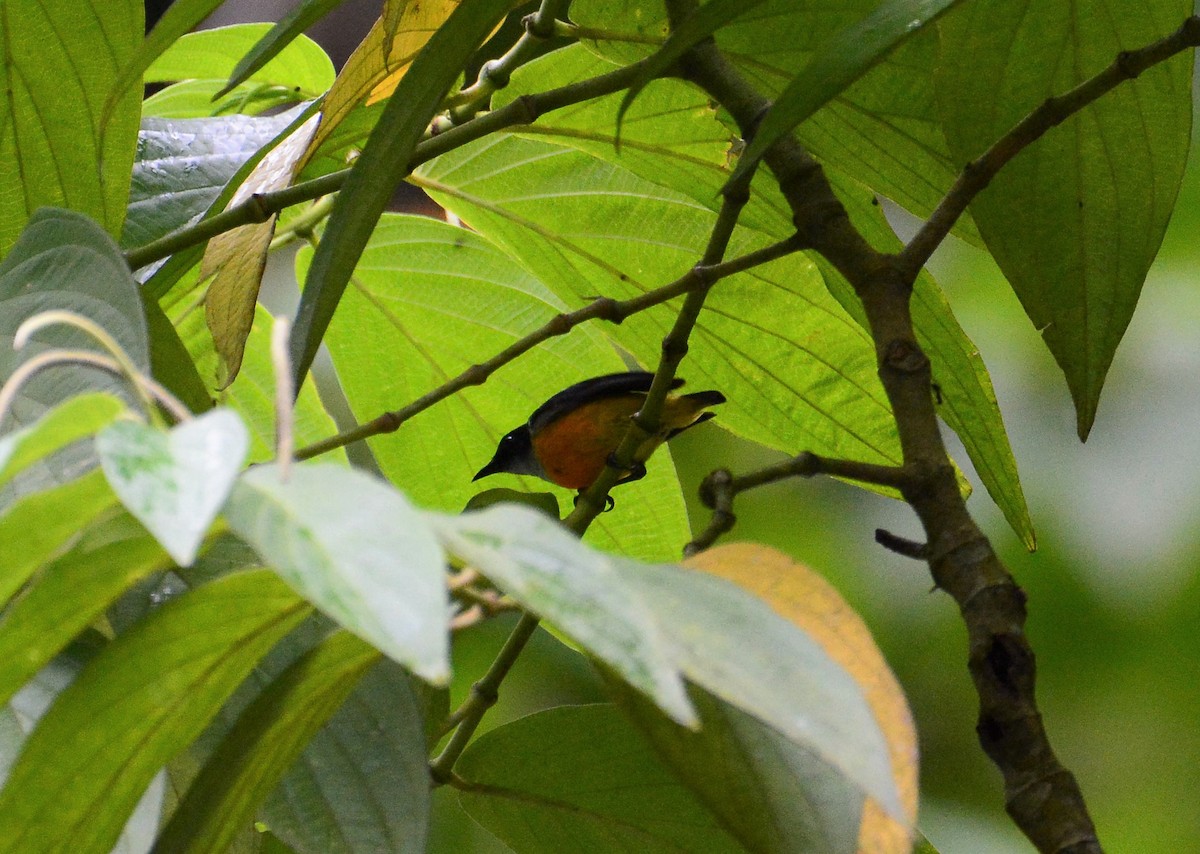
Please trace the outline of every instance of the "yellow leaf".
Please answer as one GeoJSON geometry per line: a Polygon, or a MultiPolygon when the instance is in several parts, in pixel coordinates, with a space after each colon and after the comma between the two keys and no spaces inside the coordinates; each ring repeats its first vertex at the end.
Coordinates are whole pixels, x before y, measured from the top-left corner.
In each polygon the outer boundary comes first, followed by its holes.
{"type": "Polygon", "coordinates": [[[783,553],[757,544],[735,543],[710,549],[685,561],[684,565],[730,580],[765,600],[776,612],[812,637],[858,683],[888,743],[893,775],[903,806],[910,818],[908,827],[902,826],[870,799],[865,804],[859,836],[859,854],[908,854],[911,850],[911,827],[915,825],[918,799],[918,772],[916,732],[904,694],[862,620],[825,579],[783,553]]]}
{"type": "Polygon", "coordinates": [[[321,124],[302,161],[307,163],[338,126],[359,105],[376,103],[391,94],[419,52],[459,4],[459,0],[409,0],[403,3],[391,2],[347,61],[324,99],[321,124]]]}

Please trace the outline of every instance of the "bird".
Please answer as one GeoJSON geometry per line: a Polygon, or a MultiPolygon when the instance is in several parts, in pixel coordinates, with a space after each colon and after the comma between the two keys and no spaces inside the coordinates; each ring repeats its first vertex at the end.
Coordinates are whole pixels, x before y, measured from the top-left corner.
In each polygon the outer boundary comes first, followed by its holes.
{"type": "MultiPolygon", "coordinates": [[[[632,416],[640,410],[655,375],[644,371],[630,371],[594,377],[575,384],[552,396],[532,413],[528,421],[503,436],[492,459],[475,474],[473,481],[498,473],[532,475],[581,493],[598,478],[627,431],[632,416]]],[[[720,391],[703,391],[686,394],[668,394],[662,410],[660,430],[644,442],[635,456],[644,461],[659,445],[680,433],[715,416],[708,408],[727,401],[720,391]]],[[[617,482],[626,483],[641,479],[647,473],[643,463],[635,463],[617,482]]],[[[684,385],[684,380],[676,378],[671,385],[672,390],[684,385]]]]}

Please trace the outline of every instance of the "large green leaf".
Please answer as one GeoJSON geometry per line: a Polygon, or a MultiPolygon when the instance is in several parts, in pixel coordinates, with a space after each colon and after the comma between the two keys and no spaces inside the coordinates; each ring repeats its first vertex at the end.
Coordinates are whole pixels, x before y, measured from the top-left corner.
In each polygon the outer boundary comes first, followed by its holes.
{"type": "MultiPolygon", "coordinates": [[[[364,421],[416,399],[473,365],[484,361],[571,307],[490,241],[471,231],[426,218],[388,214],[382,219],[365,251],[326,339],[340,380],[357,418],[364,421]]],[[[553,393],[587,377],[623,370],[625,363],[591,324],[545,342],[490,378],[482,387],[464,391],[418,415],[396,432],[370,441],[383,473],[422,506],[458,511],[478,490],[470,478],[493,455],[498,438],[520,424],[553,393]]],[[[662,451],[651,463],[646,481],[617,492],[617,509],[598,520],[594,536],[599,542],[643,559],[667,559],[676,556],[690,529],[669,454],[662,451]]],[[[303,250],[297,259],[302,278],[312,251],[303,250]]],[[[523,485],[543,490],[547,484],[526,479],[523,485]]],[[[570,493],[557,490],[566,505],[570,493]]]]}
{"type": "Polygon", "coordinates": [[[812,753],[844,783],[840,795],[858,804],[869,794],[892,815],[902,815],[884,738],[859,686],[811,637],[780,617],[767,604],[723,579],[674,566],[642,564],[593,551],[540,512],[514,505],[498,505],[482,512],[432,518],[448,551],[482,572],[524,607],[546,619],[640,692],[677,724],[693,727],[702,722],[684,690],[684,679],[752,717],[796,749],[812,753]]]}
{"type": "Polygon", "coordinates": [[[373,854],[378,851],[424,853],[431,804],[425,732],[445,719],[448,693],[421,683],[389,659],[372,666],[328,724],[312,739],[303,754],[262,807],[259,817],[299,854],[373,854]]]}
{"type": "MultiPolygon", "coordinates": [[[[20,362],[53,347],[98,350],[95,340],[73,328],[57,326],[38,332],[20,353],[14,352],[12,343],[17,327],[34,314],[53,309],[64,309],[89,317],[113,336],[138,368],[147,369],[149,363],[146,327],[137,287],[115,243],[96,224],[81,214],[59,209],[43,209],[34,216],[20,239],[0,264],[0,377],[8,377],[20,362]]],[[[90,388],[113,388],[129,400],[127,384],[105,372],[78,366],[48,369],[22,388],[9,415],[18,423],[32,422],[50,406],[90,388]]]]}
{"type": "Polygon", "coordinates": [[[226,93],[226,81],[272,26],[268,24],[239,24],[188,33],[177,41],[146,70],[145,82],[183,81],[155,93],[143,103],[143,115],[175,118],[213,116],[233,112],[255,114],[284,105],[317,98],[331,86],[335,75],[332,63],[320,46],[306,36],[298,35],[276,56],[254,71],[245,82],[226,93]]]}
{"type": "Polygon", "coordinates": [[[350,633],[338,632],[300,658],[257,696],[206,763],[160,836],[155,849],[159,854],[224,850],[310,740],[353,690],[357,681],[380,655],[375,649],[350,633]]]}
{"type": "MultiPolygon", "coordinates": [[[[74,646],[38,672],[6,706],[0,706],[0,785],[4,781],[26,738],[58,695],[73,679],[94,651],[85,643],[74,646]]],[[[132,812],[114,847],[113,852],[148,851],[157,833],[164,802],[165,774],[159,774],[153,780],[132,812]]]]}
{"type": "MultiPolygon", "coordinates": [[[[621,299],[637,296],[684,275],[701,257],[716,214],[689,198],[579,151],[535,140],[506,137],[462,148],[423,167],[415,180],[468,222],[518,258],[570,307],[598,295],[621,299]]],[[[794,255],[720,282],[709,295],[680,372],[697,388],[719,388],[730,399],[717,416],[719,423],[758,442],[795,453],[804,448],[823,454],[888,463],[900,460],[894,425],[876,370],[874,350],[867,335],[830,295],[816,266],[803,255],[794,255]]],[[[642,313],[608,333],[643,364],[655,365],[675,311],[667,304],[642,313]]],[[[729,255],[733,257],[767,242],[761,233],[737,231],[729,255]]]]}
{"type": "Polygon", "coordinates": [[[800,74],[793,78],[779,95],[762,119],[734,174],[743,174],[771,145],[815,113],[821,107],[844,90],[902,42],[950,8],[958,0],[884,0],[871,14],[822,42],[800,74]]]}
{"type": "Polygon", "coordinates": [[[558,707],[527,716],[488,732],[469,745],[454,769],[465,781],[458,786],[459,800],[470,816],[522,854],[558,854],[565,851],[635,850],[647,854],[676,854],[682,850],[713,853],[745,851],[662,763],[641,737],[611,705],[558,707]]]}
{"type": "Polygon", "coordinates": [[[95,619],[128,587],[151,572],[168,567],[171,562],[153,537],[143,534],[130,539],[122,539],[93,548],[77,548],[42,569],[26,590],[9,606],[0,622],[0,701],[5,701],[95,619]]]}
{"type": "Polygon", "coordinates": [[[206,533],[226,499],[245,459],[248,443],[247,431],[238,416],[228,409],[218,409],[165,431],[127,420],[109,426],[96,437],[96,449],[109,483],[128,510],[153,534],[179,565],[190,566],[206,533]]]}
{"type": "Polygon", "coordinates": [[[121,239],[122,247],[129,248],[144,245],[185,225],[204,214],[244,163],[261,148],[273,139],[296,118],[296,112],[268,117],[230,116],[187,119],[144,118],[138,137],[137,157],[134,166],[128,216],[121,239]]]}
{"type": "MultiPolygon", "coordinates": [[[[24,234],[0,264],[0,379],[6,379],[24,360],[53,348],[97,350],[99,345],[89,336],[72,327],[54,326],[38,331],[19,353],[11,347],[17,327],[32,315],[52,309],[65,309],[85,316],[107,330],[141,371],[149,370],[149,357],[145,317],[136,285],[112,239],[84,215],[60,209],[43,209],[33,216],[24,234]]],[[[0,430],[6,431],[34,421],[55,404],[90,390],[109,390],[131,403],[137,400],[127,381],[95,368],[74,365],[50,367],[22,386],[0,430]]],[[[9,492],[14,495],[74,477],[91,463],[90,448],[77,445],[26,471],[9,492]]]]}
{"type": "Polygon", "coordinates": [[[470,56],[511,6],[510,0],[463,0],[420,52],[390,98],[341,192],[312,264],[297,313],[291,343],[292,362],[298,381],[306,374],[359,257],[396,186],[408,172],[411,155],[447,91],[470,56]]]}
{"type": "Polygon", "coordinates": [[[34,211],[43,206],[67,207],[93,217],[113,236],[120,232],[129,190],[128,177],[134,151],[139,101],[137,93],[125,93],[111,105],[113,111],[106,125],[100,120],[106,99],[141,40],[143,29],[143,3],[129,0],[46,3],[39,0],[6,0],[0,22],[0,83],[6,95],[0,102],[0,186],[7,188],[0,198],[0,257],[8,252],[34,211]]]}
{"type": "Polygon", "coordinates": [[[253,468],[237,484],[225,511],[230,525],[288,582],[332,618],[426,680],[440,684],[449,677],[445,558],[429,527],[399,492],[362,472],[328,464],[297,465],[283,481],[276,466],[253,468]]]}
{"type": "MultiPolygon", "coordinates": [[[[1146,272],[1159,247],[1178,192],[1190,144],[1192,98],[1190,54],[1182,54],[1123,85],[1052,130],[1009,163],[970,206],[988,246],[1065,375],[1076,408],[1078,434],[1085,439],[1092,425],[1105,375],[1139,298],[1146,272]]],[[[946,136],[955,159],[964,164],[981,153],[1047,97],[1063,93],[1115,61],[1120,51],[1142,46],[1176,28],[1193,7],[1187,0],[1097,2],[978,0],[941,24],[942,61],[936,83],[946,136]]]]}
{"type": "Polygon", "coordinates": [[[0,438],[0,486],[4,485],[16,475],[34,463],[75,442],[92,435],[112,422],[124,409],[124,404],[112,395],[102,392],[91,392],[69,399],[51,409],[41,418],[29,426],[0,438]]]}
{"type": "Polygon", "coordinates": [[[117,500],[100,470],[94,471],[56,487],[24,496],[6,508],[0,518],[0,554],[4,555],[3,571],[0,575],[0,605],[6,604],[40,566],[63,552],[96,517],[117,504],[117,500]]]}
{"type": "MultiPolygon", "coordinates": [[[[797,138],[823,163],[830,164],[919,215],[929,214],[952,183],[961,165],[951,160],[934,110],[932,77],[938,48],[932,31],[921,30],[796,129],[797,138]]],[[[714,36],[723,53],[762,94],[773,99],[806,67],[821,44],[865,18],[878,6],[878,0],[849,0],[835,5],[807,0],[768,0],[717,31],[714,36]]],[[[653,0],[627,0],[622,4],[596,4],[579,21],[624,32],[636,21],[640,30],[663,17],[663,6],[653,0]]],[[[696,107],[673,114],[668,110],[646,124],[639,141],[656,147],[664,122],[695,135],[698,118],[708,111],[714,119],[729,121],[728,116],[713,109],[705,93],[692,89],[696,107]]],[[[557,82],[556,68],[561,62],[559,55],[543,61],[523,79],[524,69],[514,75],[514,84],[543,88],[539,79],[548,74],[557,82]]],[[[585,43],[575,50],[586,48],[608,60],[626,57],[627,47],[616,42],[585,43]]],[[[977,243],[979,238],[968,217],[956,225],[955,233],[977,243]]],[[[603,121],[591,120],[592,129],[611,122],[617,113],[615,105],[606,107],[603,121]]],[[[711,204],[718,194],[707,190],[707,180],[695,191],[707,193],[701,203],[711,204]]],[[[538,126],[557,123],[561,111],[538,120],[538,126]]],[[[628,122],[622,128],[622,156],[627,156],[628,122]]],[[[669,89],[680,84],[661,80],[653,85],[669,89]]],[[[690,194],[688,188],[668,184],[690,194]]],[[[653,180],[653,173],[638,172],[653,180]]]]}
{"type": "Polygon", "coordinates": [[[614,686],[619,705],[628,712],[668,766],[680,776],[750,851],[774,854],[855,854],[863,810],[863,796],[848,778],[809,748],[795,743],[751,715],[695,687],[689,694],[701,718],[697,731],[680,727],[626,687],[614,686]]]}
{"type": "Polygon", "coordinates": [[[0,794],[0,850],[15,852],[40,851],[109,852],[132,808],[163,763],[195,737],[259,659],[279,639],[310,611],[303,602],[269,571],[261,570],[227,576],[172,600],[102,650],[61,695],[32,734],[0,794]]]}
{"type": "MultiPolygon", "coordinates": [[[[209,29],[185,34],[177,40],[145,70],[145,82],[168,82],[192,79],[228,79],[238,64],[273,27],[267,23],[250,23],[209,29]]],[[[280,86],[296,89],[301,97],[308,99],[322,95],[332,83],[335,75],[332,63],[321,47],[311,39],[301,34],[294,38],[281,52],[245,80],[253,83],[280,86]]]]}

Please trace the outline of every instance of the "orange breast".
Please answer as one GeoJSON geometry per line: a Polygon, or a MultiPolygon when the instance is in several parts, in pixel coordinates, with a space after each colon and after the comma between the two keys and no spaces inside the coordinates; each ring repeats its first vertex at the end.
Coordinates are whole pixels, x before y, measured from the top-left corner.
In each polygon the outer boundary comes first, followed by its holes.
{"type": "Polygon", "coordinates": [[[600,400],[586,404],[548,424],[533,437],[534,451],[550,479],[556,484],[571,489],[583,489],[591,485],[601,473],[609,456],[616,448],[629,425],[629,418],[636,412],[645,396],[631,395],[600,400]]]}

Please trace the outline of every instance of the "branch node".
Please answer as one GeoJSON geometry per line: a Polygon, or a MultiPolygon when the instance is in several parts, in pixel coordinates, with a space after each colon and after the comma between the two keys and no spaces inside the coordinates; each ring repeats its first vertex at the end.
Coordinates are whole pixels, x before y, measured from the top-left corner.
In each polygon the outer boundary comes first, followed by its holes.
{"type": "Polygon", "coordinates": [[[884,529],[876,529],[875,534],[875,541],[885,548],[902,556],[918,560],[928,560],[929,548],[928,543],[923,543],[908,539],[892,533],[884,529]]]}
{"type": "Polygon", "coordinates": [[[883,361],[891,369],[908,374],[914,374],[929,368],[929,360],[914,340],[897,339],[889,343],[885,350],[883,361]]]}
{"type": "Polygon", "coordinates": [[[714,471],[704,478],[699,488],[699,497],[704,506],[710,509],[716,509],[718,496],[729,491],[733,478],[730,470],[722,468],[714,471]]]}

